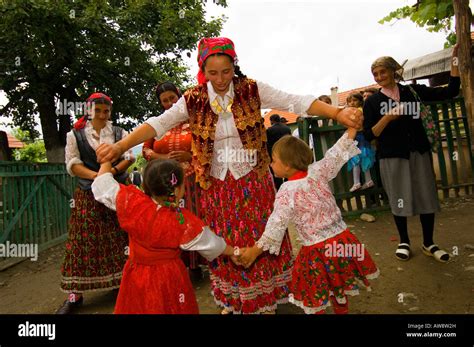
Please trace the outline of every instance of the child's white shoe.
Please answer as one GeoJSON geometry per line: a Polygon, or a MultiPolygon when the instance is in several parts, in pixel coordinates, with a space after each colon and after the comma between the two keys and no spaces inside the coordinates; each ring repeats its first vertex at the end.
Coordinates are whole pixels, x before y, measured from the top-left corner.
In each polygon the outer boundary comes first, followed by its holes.
{"type": "Polygon", "coordinates": [[[363,184],[361,188],[362,190],[370,188],[374,186],[374,182],[371,180],[363,184]]]}
{"type": "Polygon", "coordinates": [[[353,192],[361,188],[361,184],[360,183],[356,183],[358,184],[354,184],[350,189],[350,192],[353,192]]]}

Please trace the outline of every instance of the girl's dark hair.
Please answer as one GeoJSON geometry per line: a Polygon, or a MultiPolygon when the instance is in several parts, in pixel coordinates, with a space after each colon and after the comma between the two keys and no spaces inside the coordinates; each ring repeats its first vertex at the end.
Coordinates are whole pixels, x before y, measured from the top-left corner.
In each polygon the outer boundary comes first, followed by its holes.
{"type": "Polygon", "coordinates": [[[167,91],[169,91],[173,92],[180,98],[182,95],[179,89],[172,83],[168,81],[161,83],[156,86],[155,91],[157,97],[161,105],[160,96],[161,94],[167,91]]]}
{"type": "Polygon", "coordinates": [[[212,56],[225,56],[229,58],[234,67],[234,72],[237,77],[242,78],[246,78],[247,76],[243,74],[240,68],[237,64],[234,64],[232,57],[224,53],[215,53],[217,54],[213,54],[206,58],[202,65],[202,71],[204,72],[207,59],[212,56]]]}
{"type": "Polygon", "coordinates": [[[184,172],[178,161],[174,160],[164,160],[156,159],[149,162],[145,168],[143,176],[143,186],[145,194],[149,196],[166,196],[170,197],[174,195],[174,190],[183,183],[184,177],[184,172]]]}

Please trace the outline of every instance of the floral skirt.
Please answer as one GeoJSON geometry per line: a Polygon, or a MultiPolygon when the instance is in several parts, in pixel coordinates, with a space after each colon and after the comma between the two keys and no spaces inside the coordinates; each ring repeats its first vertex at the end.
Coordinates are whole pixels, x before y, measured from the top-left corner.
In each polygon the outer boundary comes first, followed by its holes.
{"type": "Polygon", "coordinates": [[[338,303],[343,304],[347,302],[347,295],[358,295],[360,284],[370,290],[368,279],[378,278],[379,271],[368,253],[355,235],[347,229],[340,234],[311,246],[303,246],[296,259],[292,274],[292,281],[289,286],[291,292],[289,301],[302,308],[308,314],[315,313],[331,306],[330,296],[334,296],[338,303]]]}
{"type": "Polygon", "coordinates": [[[115,211],[109,209],[104,205],[96,201],[91,190],[85,191],[77,188],[74,193],[74,206],[72,210],[69,225],[69,232],[64,260],[61,270],[62,275],[61,282],[61,291],[69,293],[78,293],[119,288],[125,263],[128,257],[128,234],[120,229],[115,211]]]}
{"type": "MultiPolygon", "coordinates": [[[[203,192],[201,199],[201,210],[205,221],[217,235],[222,236],[229,245],[241,247],[253,246],[264,232],[266,223],[272,211],[275,195],[275,189],[270,173],[261,178],[253,171],[236,181],[229,172],[224,182],[212,177],[212,184],[209,190],[203,192]]],[[[279,255],[272,255],[266,252],[261,255],[249,269],[236,265],[227,257],[219,257],[210,263],[212,293],[217,304],[236,313],[259,313],[275,310],[278,303],[288,302],[289,289],[288,284],[291,279],[291,268],[293,260],[291,244],[287,233],[281,245],[281,251],[279,255]]]]}

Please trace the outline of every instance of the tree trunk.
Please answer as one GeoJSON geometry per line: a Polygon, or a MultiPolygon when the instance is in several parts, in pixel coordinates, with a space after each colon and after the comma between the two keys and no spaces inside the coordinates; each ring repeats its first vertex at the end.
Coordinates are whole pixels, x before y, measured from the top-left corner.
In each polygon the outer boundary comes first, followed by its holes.
{"type": "Polygon", "coordinates": [[[58,128],[58,118],[55,107],[54,96],[48,96],[42,95],[39,100],[37,100],[41,123],[47,158],[49,163],[64,163],[65,159],[65,136],[64,131],[60,132],[58,128]]]}
{"type": "Polygon", "coordinates": [[[473,137],[474,133],[474,110],[473,106],[474,94],[474,62],[471,48],[472,44],[471,41],[470,30],[472,19],[472,14],[469,5],[469,0],[454,0],[453,2],[456,24],[456,31],[457,41],[459,44],[459,65],[463,94],[466,106],[468,121],[471,137],[471,149],[474,150],[474,141],[473,137]]]}

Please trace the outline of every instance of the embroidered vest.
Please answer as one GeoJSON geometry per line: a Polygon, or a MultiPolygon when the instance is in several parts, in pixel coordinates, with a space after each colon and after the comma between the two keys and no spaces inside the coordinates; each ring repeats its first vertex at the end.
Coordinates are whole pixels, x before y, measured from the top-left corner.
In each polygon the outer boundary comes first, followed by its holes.
{"type": "MultiPolygon", "coordinates": [[[[185,92],[184,96],[187,106],[189,117],[189,122],[192,134],[192,144],[191,148],[193,156],[192,163],[196,176],[196,182],[205,190],[209,189],[211,182],[210,169],[212,164],[215,134],[218,115],[214,113],[210,105],[207,84],[194,87],[185,92]]],[[[257,151],[257,164],[253,169],[261,177],[268,173],[268,167],[270,160],[266,147],[266,131],[264,125],[264,119],[261,115],[260,105],[261,105],[256,81],[246,78],[234,78],[234,97],[231,109],[244,149],[257,151]]]]}
{"type": "MultiPolygon", "coordinates": [[[[80,154],[80,158],[83,162],[84,166],[91,170],[98,172],[101,166],[97,162],[96,152],[92,148],[87,140],[84,129],[76,130],[78,129],[73,129],[73,134],[75,135],[77,144],[80,154]]],[[[78,177],[78,184],[81,190],[91,190],[92,180],[81,178],[78,177]]],[[[113,130],[115,139],[115,143],[122,139],[123,130],[119,127],[113,125],[113,130]]],[[[127,170],[113,177],[118,181],[118,182],[124,184],[128,175],[127,170]]],[[[122,159],[118,159],[113,165],[117,165],[122,159]]]]}

